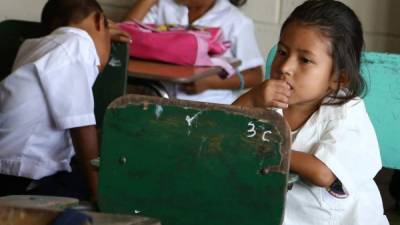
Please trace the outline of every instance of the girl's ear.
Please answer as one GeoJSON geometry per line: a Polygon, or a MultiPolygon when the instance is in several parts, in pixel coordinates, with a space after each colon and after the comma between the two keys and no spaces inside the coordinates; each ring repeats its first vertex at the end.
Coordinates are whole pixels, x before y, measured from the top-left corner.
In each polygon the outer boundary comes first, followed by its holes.
{"type": "Polygon", "coordinates": [[[333,75],[331,78],[330,83],[330,87],[331,89],[336,91],[343,88],[347,86],[349,81],[348,77],[345,72],[341,71],[338,75],[333,75]]]}

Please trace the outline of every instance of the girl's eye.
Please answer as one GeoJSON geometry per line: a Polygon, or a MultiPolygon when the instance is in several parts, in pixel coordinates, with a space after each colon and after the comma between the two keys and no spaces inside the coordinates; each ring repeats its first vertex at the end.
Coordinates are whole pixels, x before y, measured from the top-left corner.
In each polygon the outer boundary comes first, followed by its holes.
{"type": "Polygon", "coordinates": [[[277,52],[278,55],[281,56],[285,56],[288,54],[286,52],[280,49],[278,49],[277,52]]]}
{"type": "Polygon", "coordinates": [[[305,64],[309,64],[313,62],[312,61],[306,58],[303,57],[300,59],[301,63],[305,64]]]}

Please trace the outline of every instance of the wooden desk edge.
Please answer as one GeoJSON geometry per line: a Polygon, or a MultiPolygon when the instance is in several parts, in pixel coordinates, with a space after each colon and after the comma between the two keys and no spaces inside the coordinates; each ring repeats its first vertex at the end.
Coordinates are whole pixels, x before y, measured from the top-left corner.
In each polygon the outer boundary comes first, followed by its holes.
{"type": "MultiPolygon", "coordinates": [[[[208,68],[208,70],[194,75],[189,77],[179,77],[173,78],[164,76],[160,76],[159,74],[139,72],[133,71],[132,69],[130,72],[128,68],[128,77],[146,79],[151,80],[164,81],[176,83],[180,84],[189,83],[193,82],[201,78],[217,74],[222,71],[222,68],[217,66],[212,66],[214,67],[198,67],[201,68],[208,68]]],[[[241,61],[239,59],[231,58],[227,58],[228,62],[235,68],[239,67],[241,65],[241,61]]],[[[166,65],[167,66],[175,66],[180,67],[180,65],[168,64],[160,62],[152,62],[152,63],[157,64],[159,63],[160,66],[166,65]]],[[[130,59],[130,62],[134,61],[138,62],[143,61],[143,62],[147,62],[149,61],[133,58],[135,59],[130,59]]],[[[193,68],[195,67],[189,66],[187,67],[189,68],[193,68]]]]}
{"type": "MultiPolygon", "coordinates": [[[[62,212],[61,210],[41,208],[37,208],[10,206],[2,205],[0,208],[0,223],[13,224],[26,224],[29,220],[29,224],[36,225],[49,224],[62,212]]],[[[93,225],[100,224],[115,224],[115,225],[119,224],[134,225],[132,224],[141,225],[161,225],[160,220],[143,216],[133,215],[111,214],[106,213],[86,212],[81,212],[93,218],[93,225]]]]}

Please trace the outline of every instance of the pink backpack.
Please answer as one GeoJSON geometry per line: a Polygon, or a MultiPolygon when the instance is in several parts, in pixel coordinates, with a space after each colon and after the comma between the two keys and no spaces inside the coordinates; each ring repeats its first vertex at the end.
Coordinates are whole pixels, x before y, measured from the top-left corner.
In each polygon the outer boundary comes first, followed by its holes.
{"type": "Polygon", "coordinates": [[[233,75],[235,72],[234,68],[224,59],[220,57],[226,50],[230,48],[230,42],[224,41],[222,32],[220,28],[208,28],[200,30],[188,30],[182,27],[174,27],[161,32],[155,25],[144,24],[134,21],[128,21],[119,24],[119,27],[130,34],[132,38],[132,43],[130,47],[130,55],[137,58],[160,61],[170,63],[181,65],[200,66],[221,66],[225,71],[227,76],[233,75]]]}

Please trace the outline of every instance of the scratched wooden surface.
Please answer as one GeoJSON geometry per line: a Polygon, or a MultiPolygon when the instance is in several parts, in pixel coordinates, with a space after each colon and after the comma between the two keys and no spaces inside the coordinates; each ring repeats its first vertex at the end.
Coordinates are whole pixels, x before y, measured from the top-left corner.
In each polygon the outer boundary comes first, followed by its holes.
{"type": "Polygon", "coordinates": [[[132,95],[118,99],[109,107],[104,120],[100,166],[99,202],[101,210],[105,212],[137,214],[160,219],[163,225],[237,224],[243,225],[248,224],[281,225],[286,188],[288,168],[287,153],[289,143],[287,126],[279,115],[274,112],[258,109],[246,110],[235,107],[200,103],[193,103],[132,95]],[[264,167],[272,171],[264,176],[261,172],[264,167]]]}
{"type": "Polygon", "coordinates": [[[0,197],[0,206],[10,206],[21,207],[36,208],[59,209],[64,209],[72,206],[76,206],[80,203],[78,199],[62,197],[50,196],[44,196],[24,195],[12,195],[8,196],[0,197]]]}
{"type": "MultiPolygon", "coordinates": [[[[365,100],[366,107],[377,134],[380,147],[383,166],[387,168],[400,169],[400,82],[400,55],[370,52],[364,52],[361,67],[361,73],[367,82],[368,90],[365,100]]],[[[269,79],[272,63],[276,53],[276,46],[271,49],[268,57],[266,67],[266,79],[269,79]]]]}
{"type": "MultiPolygon", "coordinates": [[[[54,221],[61,212],[60,210],[51,209],[35,208],[29,208],[10,206],[6,206],[2,205],[0,208],[0,225],[48,225],[53,224],[54,221]]],[[[161,225],[160,221],[155,219],[137,216],[133,216],[121,215],[99,213],[85,212],[81,212],[91,217],[93,221],[92,225],[161,225]]],[[[71,224],[70,220],[67,224],[71,224]]]]}

